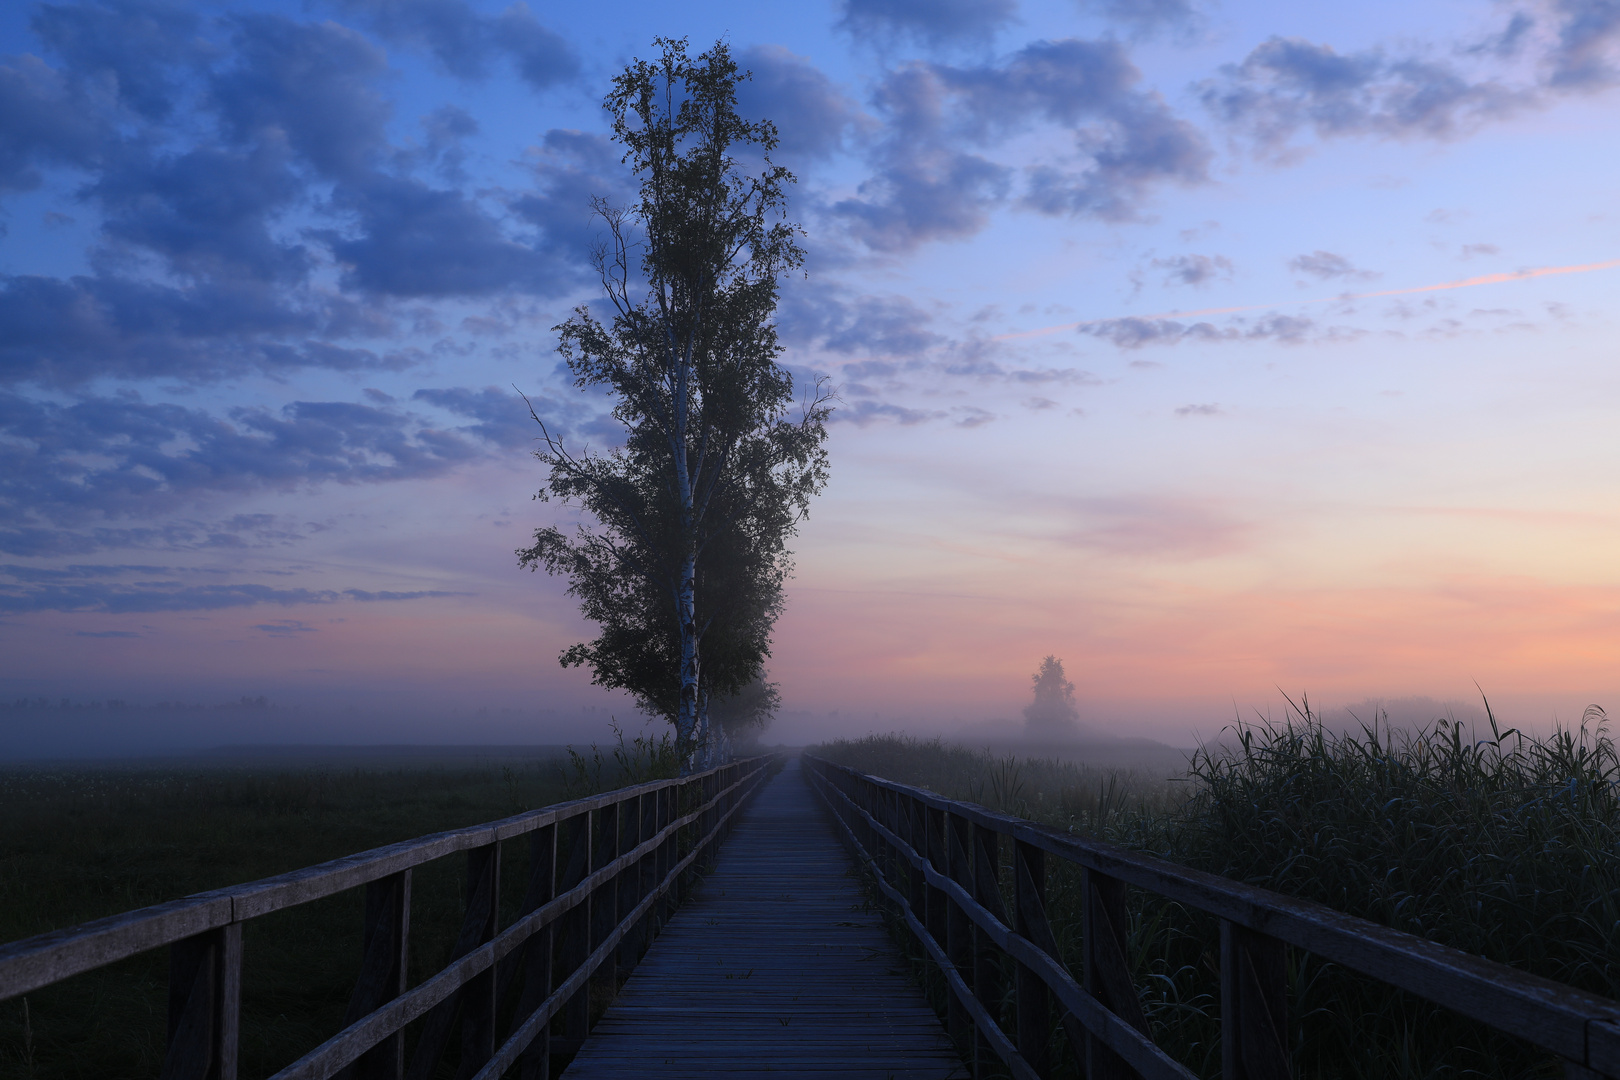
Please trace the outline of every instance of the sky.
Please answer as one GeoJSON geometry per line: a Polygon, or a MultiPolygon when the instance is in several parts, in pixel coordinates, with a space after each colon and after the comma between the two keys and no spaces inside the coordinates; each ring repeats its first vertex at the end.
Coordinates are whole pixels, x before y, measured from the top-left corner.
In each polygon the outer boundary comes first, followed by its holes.
{"type": "Polygon", "coordinates": [[[1043,655],[1062,657],[1091,730],[1187,743],[1301,692],[1326,703],[1421,697],[1478,701],[1529,729],[1576,721],[1590,702],[1620,709],[1620,205],[1620,9],[1610,0],[1324,4],[1151,0],[835,0],[828,2],[570,5],[430,0],[309,0],[211,5],[121,1],[0,7],[0,700],[270,701],[331,714],[321,725],[253,728],[261,741],[544,740],[597,733],[629,708],[556,655],[590,633],[559,581],[520,570],[512,552],[572,510],[531,498],[544,479],[522,393],[568,437],[600,447],[615,437],[606,399],[571,387],[551,328],[600,294],[589,263],[592,195],[622,204],[633,190],[600,108],[612,77],[662,35],[727,43],[748,70],[743,109],[778,125],[807,272],[784,282],[778,323],[794,375],[833,381],[832,479],[794,541],[796,567],[769,668],[785,699],[776,733],[790,742],[894,728],[942,732],[1016,716],[1043,655]],[[480,727],[490,709],[530,719],[480,727]]]}

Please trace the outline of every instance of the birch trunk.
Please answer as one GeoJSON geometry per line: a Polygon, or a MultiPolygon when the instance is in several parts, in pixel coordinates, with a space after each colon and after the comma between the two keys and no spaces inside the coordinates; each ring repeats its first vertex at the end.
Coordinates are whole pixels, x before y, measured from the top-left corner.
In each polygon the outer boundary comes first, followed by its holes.
{"type": "Polygon", "coordinates": [[[698,633],[695,609],[695,553],[683,557],[678,598],[678,615],[680,646],[680,682],[677,725],[677,743],[683,747],[687,761],[697,749],[698,722],[700,713],[698,688],[699,680],[699,662],[698,633]]]}

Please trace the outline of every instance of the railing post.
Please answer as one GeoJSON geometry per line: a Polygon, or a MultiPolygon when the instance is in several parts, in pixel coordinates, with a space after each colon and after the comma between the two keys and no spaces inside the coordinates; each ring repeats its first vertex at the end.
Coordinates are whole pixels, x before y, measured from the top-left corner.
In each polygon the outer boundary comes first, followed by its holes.
{"type": "MultiPolygon", "coordinates": [[[[980,824],[972,828],[973,858],[973,897],[1005,926],[1007,921],[999,880],[1000,866],[999,833],[980,824]]],[[[976,997],[998,1024],[1005,1024],[1001,1009],[1003,977],[999,950],[986,933],[974,927],[973,989],[976,997]]],[[[989,1041],[981,1031],[976,1039],[973,1064],[975,1076],[980,1078],[999,1070],[1000,1060],[989,1041]]]]}
{"type": "Polygon", "coordinates": [[[1286,947],[1282,942],[1223,919],[1220,938],[1221,962],[1222,1080],[1288,1080],[1291,1073],[1286,1038],[1286,947]]]}
{"type": "MultiPolygon", "coordinates": [[[[643,795],[639,801],[640,817],[640,842],[645,843],[653,839],[660,829],[659,816],[659,791],[643,795]]],[[[660,879],[657,870],[659,848],[655,849],[639,861],[637,872],[638,879],[637,898],[638,903],[650,895],[657,886],[660,879]]],[[[639,960],[650,943],[656,925],[658,913],[655,905],[643,917],[635,933],[635,960],[639,960]]]]}
{"type": "MultiPolygon", "coordinates": [[[[527,1020],[549,995],[553,987],[553,965],[555,922],[539,929],[526,943],[522,951],[523,989],[513,1022],[514,1029],[527,1020]]],[[[530,875],[522,914],[526,916],[554,898],[556,880],[557,826],[552,824],[535,829],[530,835],[530,875]]],[[[521,1053],[518,1060],[518,1080],[550,1080],[550,1042],[548,1030],[541,1030],[521,1053]]]]}
{"type": "MultiPolygon", "coordinates": [[[[592,814],[586,810],[560,823],[559,841],[566,840],[569,854],[556,888],[558,895],[563,895],[579,885],[589,875],[592,814]]],[[[582,966],[589,954],[589,921],[590,903],[588,899],[563,914],[558,923],[558,960],[557,983],[562,982],[582,966]]],[[[589,1031],[589,987],[581,987],[562,1008],[563,1037],[571,1048],[577,1048],[589,1031]]]]}
{"type": "MultiPolygon", "coordinates": [[[[590,926],[589,951],[594,952],[609,936],[617,922],[617,900],[618,884],[616,876],[593,889],[590,901],[590,926]]],[[[610,803],[595,810],[596,824],[593,833],[590,868],[593,873],[612,862],[617,857],[619,840],[619,803],[610,803]]],[[[590,986],[598,988],[599,993],[610,997],[617,988],[615,964],[611,956],[589,980],[590,986]]]]}
{"type": "MultiPolygon", "coordinates": [[[[640,796],[624,799],[619,805],[620,833],[617,854],[622,857],[639,845],[641,823],[640,796]]],[[[617,875],[615,927],[622,922],[634,908],[640,897],[636,895],[640,880],[640,868],[638,862],[617,875]]],[[[637,961],[637,940],[632,930],[623,936],[616,951],[616,979],[626,977],[637,961]]]]}
{"type": "Polygon", "coordinates": [[[175,942],[170,948],[167,1048],[161,1072],[161,1080],[235,1080],[237,1071],[242,951],[241,923],[234,923],[175,942]]]}
{"type": "MultiPolygon", "coordinates": [[[[462,1078],[472,1076],[493,1056],[495,1048],[497,1005],[496,967],[492,966],[468,981],[462,989],[461,1058],[458,1074],[462,1078]]],[[[496,842],[468,850],[466,925],[471,926],[474,920],[480,920],[473,949],[492,940],[498,932],[500,843],[496,842]]]]}
{"type": "MultiPolygon", "coordinates": [[[[905,828],[900,834],[914,853],[926,857],[927,851],[926,827],[924,819],[924,806],[909,795],[903,797],[903,813],[905,828]]],[[[912,912],[916,918],[926,924],[927,912],[927,889],[923,872],[907,857],[905,861],[908,880],[907,900],[912,912]]]]}
{"type": "MultiPolygon", "coordinates": [[[[924,830],[924,846],[918,849],[927,861],[929,867],[939,874],[948,873],[945,851],[945,812],[920,803],[924,830]]],[[[929,885],[926,889],[927,911],[924,917],[929,934],[942,946],[946,944],[948,936],[948,917],[945,893],[939,888],[929,885]]]]}
{"type": "MultiPolygon", "coordinates": [[[[1037,1075],[1046,1076],[1049,1071],[1049,1046],[1051,1034],[1050,991],[1038,974],[1020,963],[1016,970],[1018,1052],[1037,1075]]],[[[1015,841],[1014,862],[1014,884],[1017,932],[1027,939],[1037,939],[1038,932],[1034,927],[1045,923],[1045,852],[1023,841],[1015,841]]]]}
{"type": "MultiPolygon", "coordinates": [[[[408,869],[373,881],[366,886],[361,970],[344,1018],[344,1026],[350,1025],[402,994],[406,987],[411,899],[412,870],[408,869]]],[[[340,1076],[348,1080],[401,1080],[404,1067],[404,1033],[402,1029],[372,1048],[340,1076]]]]}
{"type": "MultiPolygon", "coordinates": [[[[1114,1014],[1145,1034],[1149,1029],[1131,975],[1128,957],[1128,919],[1125,884],[1115,878],[1087,869],[1082,872],[1082,923],[1084,964],[1083,987],[1114,1014]]],[[[1096,1038],[1087,1036],[1085,1050],[1088,1077],[1094,1080],[1125,1080],[1136,1075],[1117,1055],[1096,1038]]]]}
{"type": "MultiPolygon", "coordinates": [[[[677,786],[669,785],[659,791],[658,812],[658,823],[660,831],[668,827],[678,816],[677,786]]],[[[678,860],[677,851],[678,837],[672,832],[658,848],[657,880],[662,882],[678,860]]],[[[660,927],[666,924],[679,898],[679,880],[671,884],[657,910],[660,927]]]]}
{"type": "MultiPolygon", "coordinates": [[[[945,816],[944,852],[946,863],[946,872],[950,879],[972,896],[972,875],[970,823],[959,814],[950,813],[945,816]]],[[[946,952],[953,966],[969,986],[973,986],[973,925],[966,912],[954,901],[947,899],[946,952]]],[[[965,1037],[963,1045],[971,1045],[972,1019],[954,993],[947,993],[947,1016],[951,1032],[965,1037]]]]}

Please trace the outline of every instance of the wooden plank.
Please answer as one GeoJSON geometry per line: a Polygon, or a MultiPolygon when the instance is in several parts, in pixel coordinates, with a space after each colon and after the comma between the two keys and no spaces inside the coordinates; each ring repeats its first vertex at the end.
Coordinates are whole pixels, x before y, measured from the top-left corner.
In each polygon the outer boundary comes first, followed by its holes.
{"type": "Polygon", "coordinates": [[[0,1000],[8,999],[147,950],[171,944],[231,923],[232,906],[230,896],[211,893],[161,904],[38,935],[0,947],[0,1000]]]}
{"type": "Polygon", "coordinates": [[[696,882],[691,899],[671,918],[565,1073],[569,1079],[737,1075],[874,1077],[965,1078],[968,1074],[877,917],[865,902],[848,860],[806,788],[795,762],[772,782],[741,815],[710,873],[696,882]]]}

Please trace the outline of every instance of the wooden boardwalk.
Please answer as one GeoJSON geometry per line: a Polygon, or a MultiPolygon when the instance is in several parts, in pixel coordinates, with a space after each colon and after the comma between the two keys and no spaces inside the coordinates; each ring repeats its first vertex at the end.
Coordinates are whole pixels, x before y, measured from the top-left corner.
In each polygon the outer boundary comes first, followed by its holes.
{"type": "Polygon", "coordinates": [[[564,1074],[568,1080],[604,1080],[608,1078],[825,1077],[832,1072],[850,1080],[954,1080],[969,1075],[875,913],[867,910],[849,859],[810,790],[795,758],[762,791],[723,846],[715,866],[658,937],[564,1074]]]}

